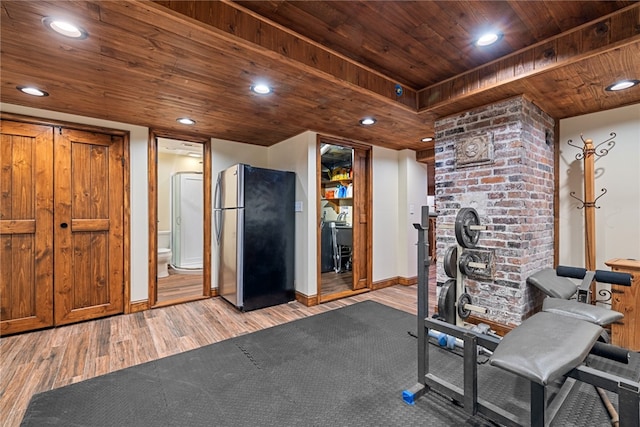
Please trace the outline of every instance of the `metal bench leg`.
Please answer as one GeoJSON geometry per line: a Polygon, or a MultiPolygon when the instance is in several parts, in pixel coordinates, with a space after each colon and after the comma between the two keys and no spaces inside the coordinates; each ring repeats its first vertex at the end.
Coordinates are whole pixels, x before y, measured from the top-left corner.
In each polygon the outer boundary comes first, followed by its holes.
{"type": "Polygon", "coordinates": [[[531,395],[530,399],[531,421],[531,427],[545,427],[546,403],[546,387],[540,384],[531,381],[531,395]]]}

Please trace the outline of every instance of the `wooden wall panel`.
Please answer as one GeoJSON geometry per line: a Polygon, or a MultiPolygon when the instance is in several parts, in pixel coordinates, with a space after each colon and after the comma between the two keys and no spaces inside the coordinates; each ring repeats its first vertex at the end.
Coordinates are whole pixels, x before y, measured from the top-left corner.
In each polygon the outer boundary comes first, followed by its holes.
{"type": "Polygon", "coordinates": [[[354,250],[353,259],[353,270],[354,290],[364,289],[370,287],[372,280],[370,267],[372,260],[370,243],[371,239],[371,213],[370,209],[371,205],[370,172],[370,150],[365,150],[358,148],[354,148],[353,153],[353,174],[354,178],[353,187],[354,194],[353,231],[353,246],[354,250]]]}

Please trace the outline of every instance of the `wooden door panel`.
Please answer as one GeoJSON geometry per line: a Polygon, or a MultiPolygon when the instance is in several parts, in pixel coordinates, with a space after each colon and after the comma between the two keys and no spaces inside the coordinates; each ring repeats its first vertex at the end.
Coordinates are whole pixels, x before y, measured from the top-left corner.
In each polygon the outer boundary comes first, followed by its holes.
{"type": "Polygon", "coordinates": [[[53,325],[53,234],[51,226],[53,217],[53,129],[49,126],[42,126],[5,120],[1,122],[0,163],[0,333],[5,334],[25,331],[53,325]]]}
{"type": "Polygon", "coordinates": [[[354,148],[353,176],[354,204],[353,245],[354,250],[353,257],[353,284],[354,290],[368,288],[371,284],[370,269],[371,249],[369,245],[370,225],[368,219],[370,214],[369,210],[370,202],[370,180],[369,157],[370,150],[366,150],[359,148],[354,148]]]}
{"type": "Polygon", "coordinates": [[[104,134],[63,129],[56,136],[56,185],[54,227],[56,235],[56,252],[66,254],[56,259],[55,302],[55,324],[63,324],[123,312],[124,277],[123,238],[123,138],[104,134]]]}

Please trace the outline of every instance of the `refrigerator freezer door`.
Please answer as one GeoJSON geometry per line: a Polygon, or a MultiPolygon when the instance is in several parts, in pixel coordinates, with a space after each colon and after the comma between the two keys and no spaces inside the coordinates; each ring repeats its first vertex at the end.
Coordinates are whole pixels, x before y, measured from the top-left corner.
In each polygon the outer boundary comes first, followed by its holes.
{"type": "Polygon", "coordinates": [[[242,225],[244,213],[244,209],[225,209],[221,211],[220,234],[220,245],[219,286],[220,295],[237,307],[243,307],[243,264],[242,225]]]}
{"type": "Polygon", "coordinates": [[[220,172],[220,204],[219,208],[223,209],[240,207],[244,207],[244,194],[243,189],[244,169],[244,165],[238,164],[220,172]]]}

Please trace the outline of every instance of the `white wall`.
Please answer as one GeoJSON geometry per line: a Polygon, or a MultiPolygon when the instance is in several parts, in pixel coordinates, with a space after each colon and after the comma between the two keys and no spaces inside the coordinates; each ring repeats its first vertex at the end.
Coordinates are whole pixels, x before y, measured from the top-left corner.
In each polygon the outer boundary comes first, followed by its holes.
{"type": "Polygon", "coordinates": [[[372,243],[373,269],[372,278],[373,282],[393,277],[398,276],[398,249],[399,239],[397,231],[399,214],[398,194],[400,190],[398,182],[398,151],[373,146],[372,159],[373,181],[372,185],[373,199],[373,230],[372,243]]]}
{"type": "Polygon", "coordinates": [[[421,207],[427,205],[427,165],[415,161],[415,151],[409,150],[403,150],[398,153],[399,174],[398,181],[398,204],[399,208],[398,217],[398,249],[399,253],[398,266],[398,275],[402,277],[413,277],[417,275],[417,250],[416,246],[418,235],[413,223],[421,223],[421,207]]]}
{"type": "Polygon", "coordinates": [[[579,150],[568,145],[567,141],[572,140],[574,144],[582,145],[580,134],[597,144],[608,139],[611,132],[616,132],[615,145],[607,155],[596,160],[595,165],[595,197],[599,196],[603,187],[608,192],[596,202],[600,209],[595,209],[596,225],[596,267],[600,269],[610,269],[603,262],[613,258],[627,258],[640,259],[640,104],[566,119],[560,121],[560,161],[558,165],[560,174],[559,185],[560,212],[559,263],[565,265],[584,266],[584,209],[576,209],[580,204],[569,195],[570,191],[583,200],[584,194],[583,161],[574,159],[579,150]]]}
{"type": "Polygon", "coordinates": [[[298,292],[307,295],[315,295],[317,291],[317,251],[316,238],[318,220],[317,215],[316,160],[316,133],[308,131],[277,144],[269,148],[269,167],[273,169],[292,171],[296,173],[296,202],[301,203],[302,211],[295,212],[295,287],[298,292]]]}

